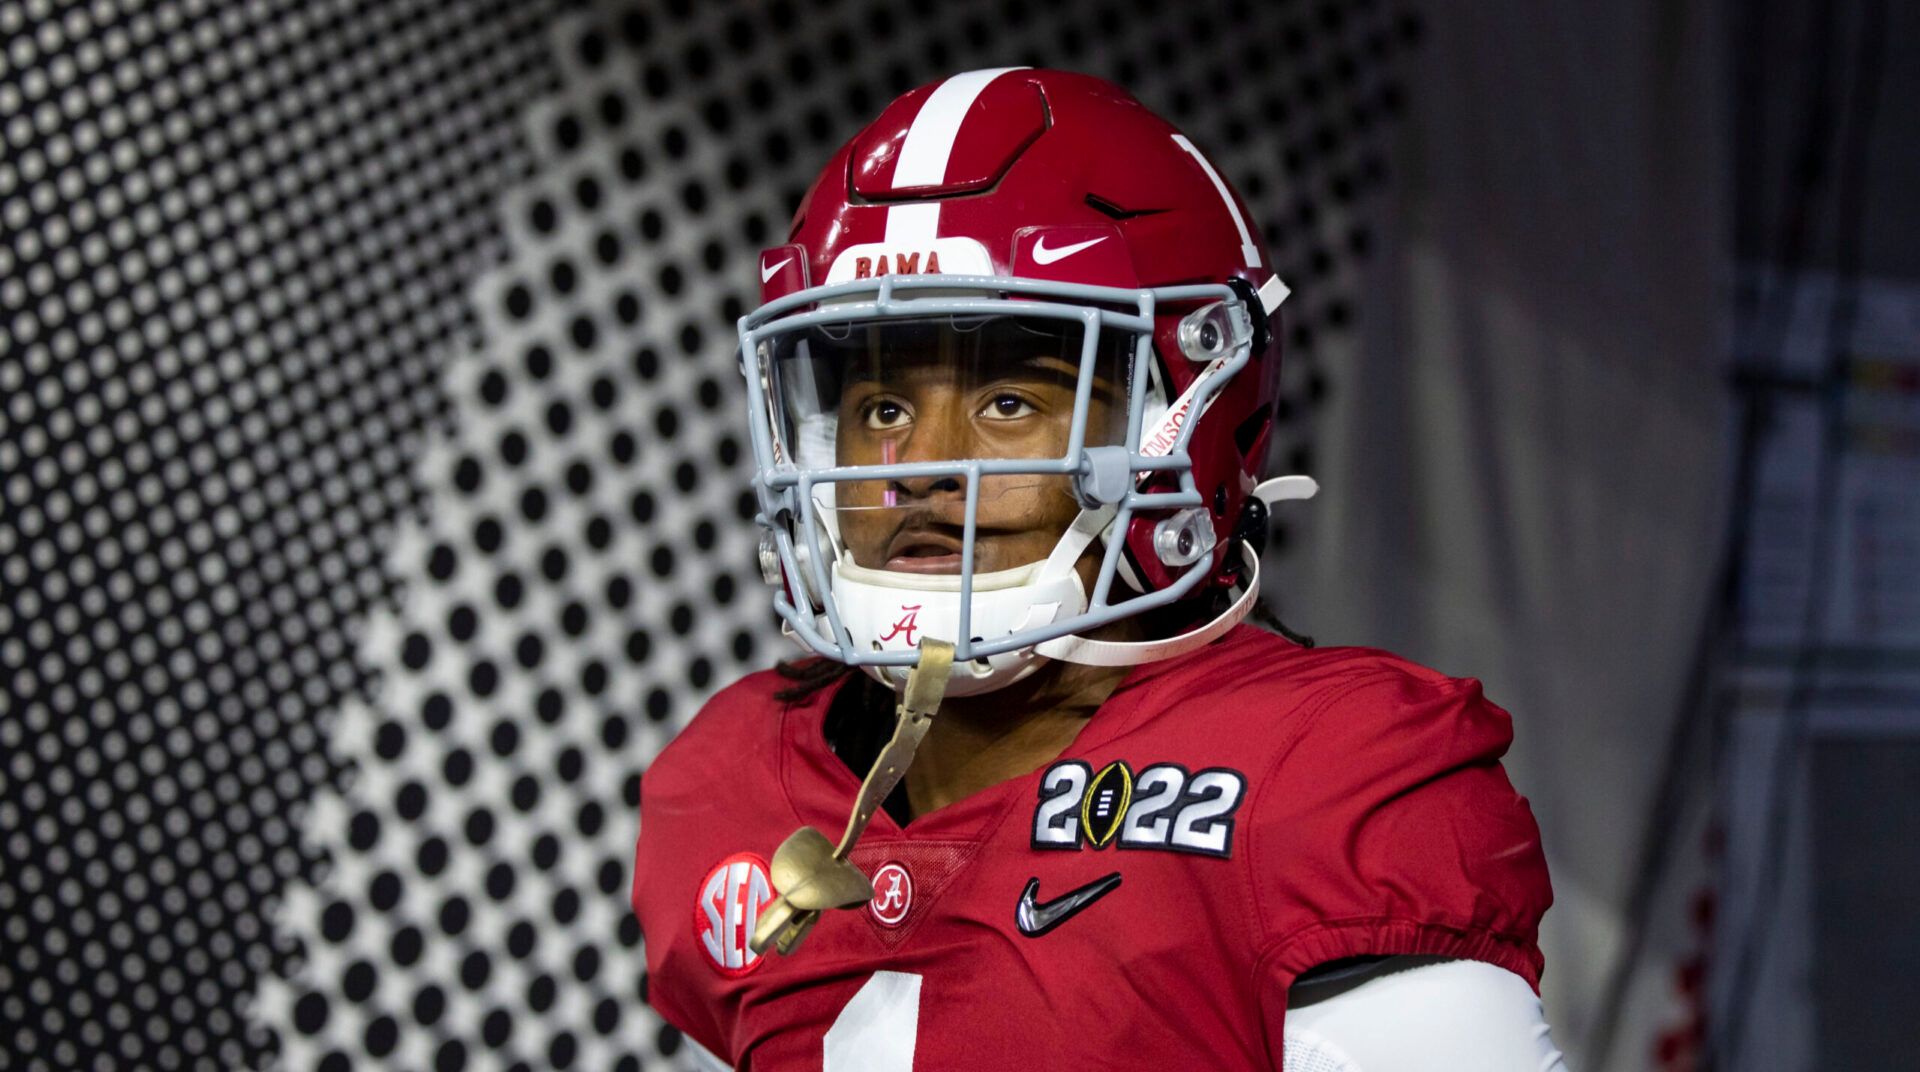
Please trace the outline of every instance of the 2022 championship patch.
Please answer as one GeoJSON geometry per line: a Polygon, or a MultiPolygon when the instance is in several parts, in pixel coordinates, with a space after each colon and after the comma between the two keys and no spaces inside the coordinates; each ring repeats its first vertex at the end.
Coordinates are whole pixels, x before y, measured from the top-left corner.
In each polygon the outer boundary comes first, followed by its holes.
{"type": "Polygon", "coordinates": [[[1237,770],[1215,766],[1192,773],[1178,763],[1155,763],[1135,774],[1125,761],[1114,760],[1095,772],[1089,763],[1078,759],[1057,761],[1042,774],[1032,829],[1032,848],[1055,850],[1100,849],[1112,844],[1124,849],[1159,849],[1222,857],[1230,856],[1235,814],[1245,795],[1246,777],[1237,770]]]}

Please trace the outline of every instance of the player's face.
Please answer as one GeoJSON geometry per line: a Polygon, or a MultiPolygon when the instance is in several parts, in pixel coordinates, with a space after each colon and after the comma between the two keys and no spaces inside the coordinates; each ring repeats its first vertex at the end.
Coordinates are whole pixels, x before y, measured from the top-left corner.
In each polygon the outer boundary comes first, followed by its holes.
{"type": "MultiPolygon", "coordinates": [[[[1078,370],[1079,337],[1004,326],[977,340],[949,330],[877,337],[867,360],[848,363],[839,400],[834,441],[837,464],[857,465],[1001,458],[1054,458],[1063,455],[1069,442],[1078,370]]],[[[903,572],[958,574],[967,494],[965,476],[841,482],[834,491],[842,539],[857,566],[903,572]]],[[[1009,474],[983,476],[979,493],[974,568],[976,574],[1012,568],[1045,558],[1079,510],[1067,476],[1009,474]]],[[[1124,420],[1125,399],[1111,376],[1097,376],[1090,392],[1086,444],[1114,442],[1116,420],[1124,420]]]]}

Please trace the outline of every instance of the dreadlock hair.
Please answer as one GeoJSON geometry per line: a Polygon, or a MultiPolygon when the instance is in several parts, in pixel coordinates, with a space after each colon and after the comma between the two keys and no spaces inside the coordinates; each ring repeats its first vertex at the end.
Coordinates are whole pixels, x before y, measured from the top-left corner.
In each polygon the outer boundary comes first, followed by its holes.
{"type": "Polygon", "coordinates": [[[784,704],[804,702],[823,690],[829,688],[850,675],[860,673],[855,667],[821,656],[810,656],[802,658],[782,660],[773,667],[780,677],[795,684],[774,693],[774,699],[784,704]]]}
{"type": "Polygon", "coordinates": [[[1266,605],[1264,599],[1255,603],[1250,615],[1263,625],[1284,638],[1304,648],[1312,648],[1316,646],[1315,638],[1308,634],[1297,632],[1286,625],[1274,610],[1266,605]]]}

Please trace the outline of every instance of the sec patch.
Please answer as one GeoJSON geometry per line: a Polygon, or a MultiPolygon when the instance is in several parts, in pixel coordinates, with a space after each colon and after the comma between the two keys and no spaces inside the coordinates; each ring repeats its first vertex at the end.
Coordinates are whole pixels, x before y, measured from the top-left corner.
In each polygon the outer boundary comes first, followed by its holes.
{"type": "Polygon", "coordinates": [[[756,926],[759,913],[774,899],[767,862],[756,854],[743,852],[728,857],[715,866],[701,885],[693,912],[694,929],[714,968],[727,975],[743,975],[759,965],[762,958],[747,946],[756,926]]]}

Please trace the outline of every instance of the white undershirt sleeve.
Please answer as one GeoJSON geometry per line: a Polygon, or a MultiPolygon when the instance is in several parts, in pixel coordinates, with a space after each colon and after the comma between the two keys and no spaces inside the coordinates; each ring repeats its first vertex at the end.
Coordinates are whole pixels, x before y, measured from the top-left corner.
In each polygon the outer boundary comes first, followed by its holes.
{"type": "MultiPolygon", "coordinates": [[[[1464,960],[1433,962],[1395,959],[1369,972],[1364,981],[1325,998],[1288,1009],[1284,1033],[1283,1072],[1568,1072],[1563,1057],[1552,1041],[1541,1003],[1527,983],[1516,974],[1490,964],[1464,960]]],[[[727,1064],[684,1036],[676,1065],[683,1072],[727,1072],[727,1064]]]]}
{"type": "Polygon", "coordinates": [[[1567,1072],[1563,1056],[1553,1043],[1540,1001],[1524,978],[1495,965],[1469,960],[1438,961],[1388,962],[1358,984],[1323,999],[1287,1009],[1284,1032],[1283,1072],[1567,1072]]]}

